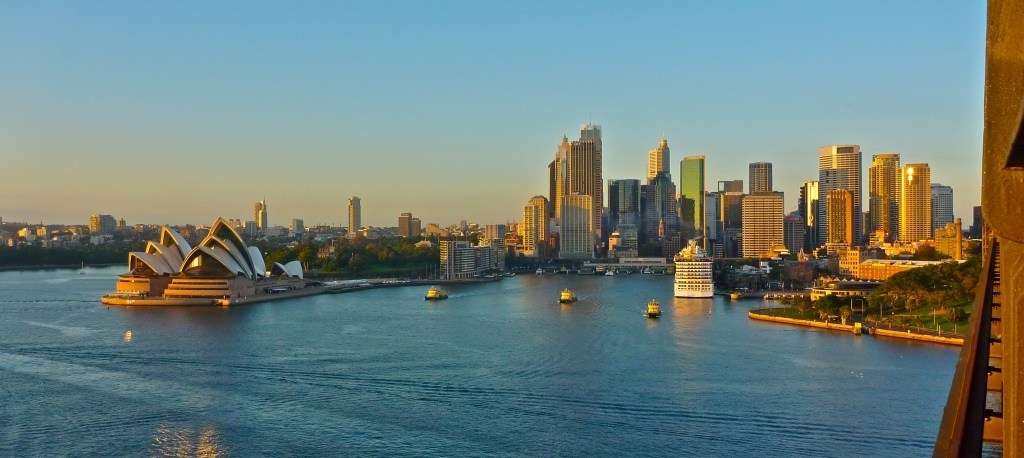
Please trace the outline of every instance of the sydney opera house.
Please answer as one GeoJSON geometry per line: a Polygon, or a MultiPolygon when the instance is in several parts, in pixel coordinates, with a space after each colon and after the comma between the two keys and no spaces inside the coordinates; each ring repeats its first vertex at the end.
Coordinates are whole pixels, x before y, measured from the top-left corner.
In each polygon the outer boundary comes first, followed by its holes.
{"type": "Polygon", "coordinates": [[[227,305],[281,298],[314,293],[313,288],[303,278],[302,265],[296,260],[285,264],[275,263],[268,267],[259,248],[247,246],[238,233],[221,218],[217,218],[204,239],[194,248],[179,234],[166,226],[161,228],[159,241],[149,241],[143,252],[131,252],[128,257],[129,272],[118,277],[116,292],[104,296],[101,301],[105,304],[118,305],[227,305]]]}

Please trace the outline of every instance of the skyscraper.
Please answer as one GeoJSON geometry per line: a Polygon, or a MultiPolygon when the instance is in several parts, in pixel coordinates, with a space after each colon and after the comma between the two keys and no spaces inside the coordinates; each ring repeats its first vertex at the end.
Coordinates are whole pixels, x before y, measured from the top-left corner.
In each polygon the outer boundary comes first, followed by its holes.
{"type": "Polygon", "coordinates": [[[521,228],[521,234],[522,238],[521,245],[524,256],[541,257],[544,253],[543,249],[548,238],[549,230],[548,223],[549,203],[545,197],[541,196],[534,196],[528,202],[523,211],[523,218],[521,228]]]}
{"type": "Polygon", "coordinates": [[[982,206],[973,206],[973,219],[972,224],[970,227],[970,237],[976,239],[981,238],[982,233],[983,223],[982,206]]]}
{"type": "Polygon", "coordinates": [[[722,192],[734,192],[743,193],[743,180],[725,180],[723,181],[718,181],[717,191],[722,192]]]}
{"type": "Polygon", "coordinates": [[[900,168],[900,175],[899,206],[900,214],[899,241],[904,242],[914,242],[931,238],[932,232],[932,224],[930,168],[928,164],[920,163],[916,164],[906,164],[900,168]]]}
{"type": "Polygon", "coordinates": [[[738,183],[740,190],[719,192],[720,199],[719,204],[719,217],[720,223],[722,229],[719,234],[719,239],[723,249],[722,252],[725,257],[735,257],[741,254],[740,240],[742,232],[742,201],[745,195],[742,191],[742,180],[736,180],[731,183],[738,183]]]}
{"type": "Polygon", "coordinates": [[[818,229],[819,181],[804,181],[800,189],[799,205],[797,210],[804,222],[805,226],[805,235],[804,246],[806,250],[810,250],[819,246],[819,240],[817,234],[818,229]]]}
{"type": "Polygon", "coordinates": [[[414,228],[413,220],[415,220],[410,212],[402,212],[398,218],[398,230],[401,237],[409,238],[419,236],[419,227],[414,228]]]}
{"type": "MultiPolygon", "coordinates": [[[[706,239],[710,241],[719,240],[719,236],[722,229],[720,217],[721,194],[718,192],[706,192],[704,205],[705,213],[704,217],[706,230],[706,239]]],[[[709,249],[709,253],[713,251],[709,249]]]]}
{"type": "Polygon", "coordinates": [[[639,225],[640,221],[640,180],[634,179],[615,179],[613,180],[608,180],[608,194],[609,226],[608,231],[614,231],[620,224],[639,225]]]}
{"type": "Polygon", "coordinates": [[[269,228],[268,219],[268,208],[264,200],[256,202],[254,206],[254,220],[256,221],[257,227],[260,232],[264,232],[269,228]]]}
{"type": "Polygon", "coordinates": [[[791,254],[795,255],[805,248],[806,234],[806,226],[803,217],[797,212],[793,212],[784,217],[783,224],[784,244],[791,254]]]}
{"type": "Polygon", "coordinates": [[[670,175],[669,165],[670,167],[670,151],[667,140],[664,136],[659,142],[658,146],[650,150],[648,156],[647,181],[651,180],[660,172],[664,172],[670,175]]]}
{"type": "Polygon", "coordinates": [[[647,185],[643,186],[642,206],[643,218],[643,232],[647,241],[660,240],[663,233],[678,233],[679,227],[675,186],[668,174],[660,171],[655,177],[650,180],[647,185]]]}
{"type": "Polygon", "coordinates": [[[701,155],[685,156],[680,163],[680,224],[685,237],[689,239],[704,238],[707,231],[704,206],[705,194],[705,157],[701,155]]]}
{"type": "Polygon", "coordinates": [[[290,235],[297,237],[301,237],[305,232],[304,221],[299,218],[293,218],[289,226],[290,235]]]}
{"type": "Polygon", "coordinates": [[[359,197],[353,196],[348,199],[348,237],[356,237],[361,229],[361,201],[359,197]]]}
{"type": "MultiPolygon", "coordinates": [[[[549,186],[549,190],[547,198],[549,203],[548,208],[548,217],[552,218],[556,217],[555,208],[556,207],[555,203],[559,197],[557,193],[559,189],[558,184],[558,179],[559,175],[558,170],[558,152],[561,148],[556,148],[556,158],[551,161],[548,166],[549,186]]],[[[563,138],[563,142],[567,142],[567,139],[563,138]]]]}
{"type": "Polygon", "coordinates": [[[826,195],[825,212],[826,243],[829,254],[835,253],[841,249],[851,247],[854,242],[855,221],[853,207],[853,198],[849,190],[843,188],[831,189],[826,195]]]}
{"type": "Polygon", "coordinates": [[[872,163],[869,169],[869,222],[868,231],[872,232],[883,229],[886,233],[886,241],[893,241],[898,234],[899,220],[898,190],[899,186],[899,155],[894,153],[881,153],[872,156],[872,163]]]}
{"type": "Polygon", "coordinates": [[[584,260],[593,258],[595,245],[594,241],[593,220],[593,199],[590,195],[575,193],[571,193],[562,196],[562,211],[559,244],[559,259],[569,259],[584,260]]]}
{"type": "Polygon", "coordinates": [[[90,234],[99,235],[111,234],[114,232],[116,225],[116,221],[113,216],[105,214],[92,214],[89,219],[88,224],[90,234]]]}
{"type": "Polygon", "coordinates": [[[741,201],[742,225],[742,256],[753,258],[767,257],[774,248],[784,245],[784,230],[783,226],[784,208],[784,197],[782,192],[756,192],[743,197],[741,201]]]}
{"type": "Polygon", "coordinates": [[[772,176],[772,164],[768,162],[757,162],[749,164],[749,194],[764,192],[769,192],[773,191],[772,176]]]}
{"type": "MultiPolygon", "coordinates": [[[[861,169],[862,157],[859,145],[828,145],[818,149],[819,167],[819,195],[828,196],[830,191],[837,189],[844,189],[850,192],[852,201],[852,215],[859,215],[853,219],[853,238],[847,242],[853,244],[857,243],[856,239],[861,232],[861,204],[862,184],[861,169]]],[[[827,217],[827,206],[819,205],[818,212],[819,228],[818,235],[820,240],[828,240],[827,229],[832,226],[827,217]]]]}
{"type": "Polygon", "coordinates": [[[565,201],[564,196],[572,194],[590,195],[592,199],[591,226],[595,242],[601,234],[603,203],[602,150],[601,130],[599,126],[587,123],[581,127],[579,140],[570,142],[564,137],[557,149],[553,166],[549,166],[549,177],[554,171],[555,181],[555,218],[561,218],[561,206],[565,201]]]}
{"type": "Polygon", "coordinates": [[[953,189],[949,186],[936,183],[931,184],[932,216],[932,229],[933,233],[938,230],[953,222],[954,217],[953,206],[953,189]]]}

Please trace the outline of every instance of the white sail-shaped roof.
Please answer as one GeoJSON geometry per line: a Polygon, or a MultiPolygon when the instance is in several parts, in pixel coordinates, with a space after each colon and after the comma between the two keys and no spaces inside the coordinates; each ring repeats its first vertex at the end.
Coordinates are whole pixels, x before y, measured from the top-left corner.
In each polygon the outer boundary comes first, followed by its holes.
{"type": "Polygon", "coordinates": [[[229,225],[223,218],[219,217],[211,227],[207,238],[215,237],[226,243],[234,245],[238,252],[242,257],[239,262],[244,264],[250,271],[254,270],[254,263],[248,250],[248,248],[244,241],[234,228],[229,225]]]}
{"type": "Polygon", "coordinates": [[[185,273],[192,264],[201,256],[205,261],[215,262],[224,267],[227,271],[236,275],[248,275],[247,271],[238,264],[226,251],[213,249],[200,245],[192,250],[192,251],[186,258],[182,264],[180,270],[185,273]]]}
{"type": "Polygon", "coordinates": [[[285,275],[303,279],[303,271],[301,263],[298,261],[292,261],[285,264],[275,262],[272,268],[272,275],[285,275]]]}
{"type": "Polygon", "coordinates": [[[177,268],[181,263],[183,259],[178,251],[177,247],[167,247],[156,242],[152,241],[148,241],[145,249],[145,253],[155,255],[160,257],[177,272],[177,268]]]}
{"type": "Polygon", "coordinates": [[[262,254],[258,247],[250,246],[246,248],[249,252],[253,263],[253,269],[257,275],[257,276],[262,277],[266,276],[266,268],[265,261],[262,254]]]}
{"type": "Polygon", "coordinates": [[[241,250],[235,244],[210,234],[202,242],[200,246],[206,247],[215,250],[224,250],[234,259],[237,264],[245,270],[247,277],[254,278],[255,273],[249,261],[248,252],[244,256],[241,250]]]}
{"type": "Polygon", "coordinates": [[[168,275],[176,272],[176,269],[167,263],[166,259],[158,254],[154,254],[145,252],[130,252],[128,262],[130,271],[134,271],[141,262],[158,275],[168,275]]]}
{"type": "Polygon", "coordinates": [[[190,245],[180,234],[166,226],[162,226],[160,236],[160,245],[167,247],[172,247],[176,249],[179,258],[182,260],[192,251],[192,247],[190,245]]]}

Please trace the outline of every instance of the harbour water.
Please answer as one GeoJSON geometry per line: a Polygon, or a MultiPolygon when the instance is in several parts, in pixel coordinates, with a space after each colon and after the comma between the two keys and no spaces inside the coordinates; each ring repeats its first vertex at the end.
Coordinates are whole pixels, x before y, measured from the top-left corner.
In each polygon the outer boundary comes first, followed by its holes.
{"type": "Polygon", "coordinates": [[[947,346],[873,338],[748,320],[745,312],[762,304],[755,300],[673,299],[670,276],[630,276],[522,275],[496,283],[446,287],[451,298],[433,303],[423,301],[424,287],[392,288],[303,298],[231,308],[125,308],[100,306],[98,297],[112,288],[121,267],[98,269],[0,272],[0,455],[150,455],[218,453],[228,455],[415,455],[854,456],[929,456],[959,349],[947,346]],[[646,302],[654,297],[662,304],[663,316],[656,321],[642,317],[646,302]],[[576,290],[578,303],[558,305],[558,294],[565,286],[576,290]]]}

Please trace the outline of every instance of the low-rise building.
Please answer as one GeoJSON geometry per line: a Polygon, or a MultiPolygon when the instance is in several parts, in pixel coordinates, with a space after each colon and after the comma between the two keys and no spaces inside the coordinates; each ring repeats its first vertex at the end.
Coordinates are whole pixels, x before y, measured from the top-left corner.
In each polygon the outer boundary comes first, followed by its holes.
{"type": "Polygon", "coordinates": [[[891,259],[869,259],[863,261],[849,273],[858,279],[865,280],[884,281],[898,273],[921,267],[940,264],[947,261],[926,261],[891,259]]]}

